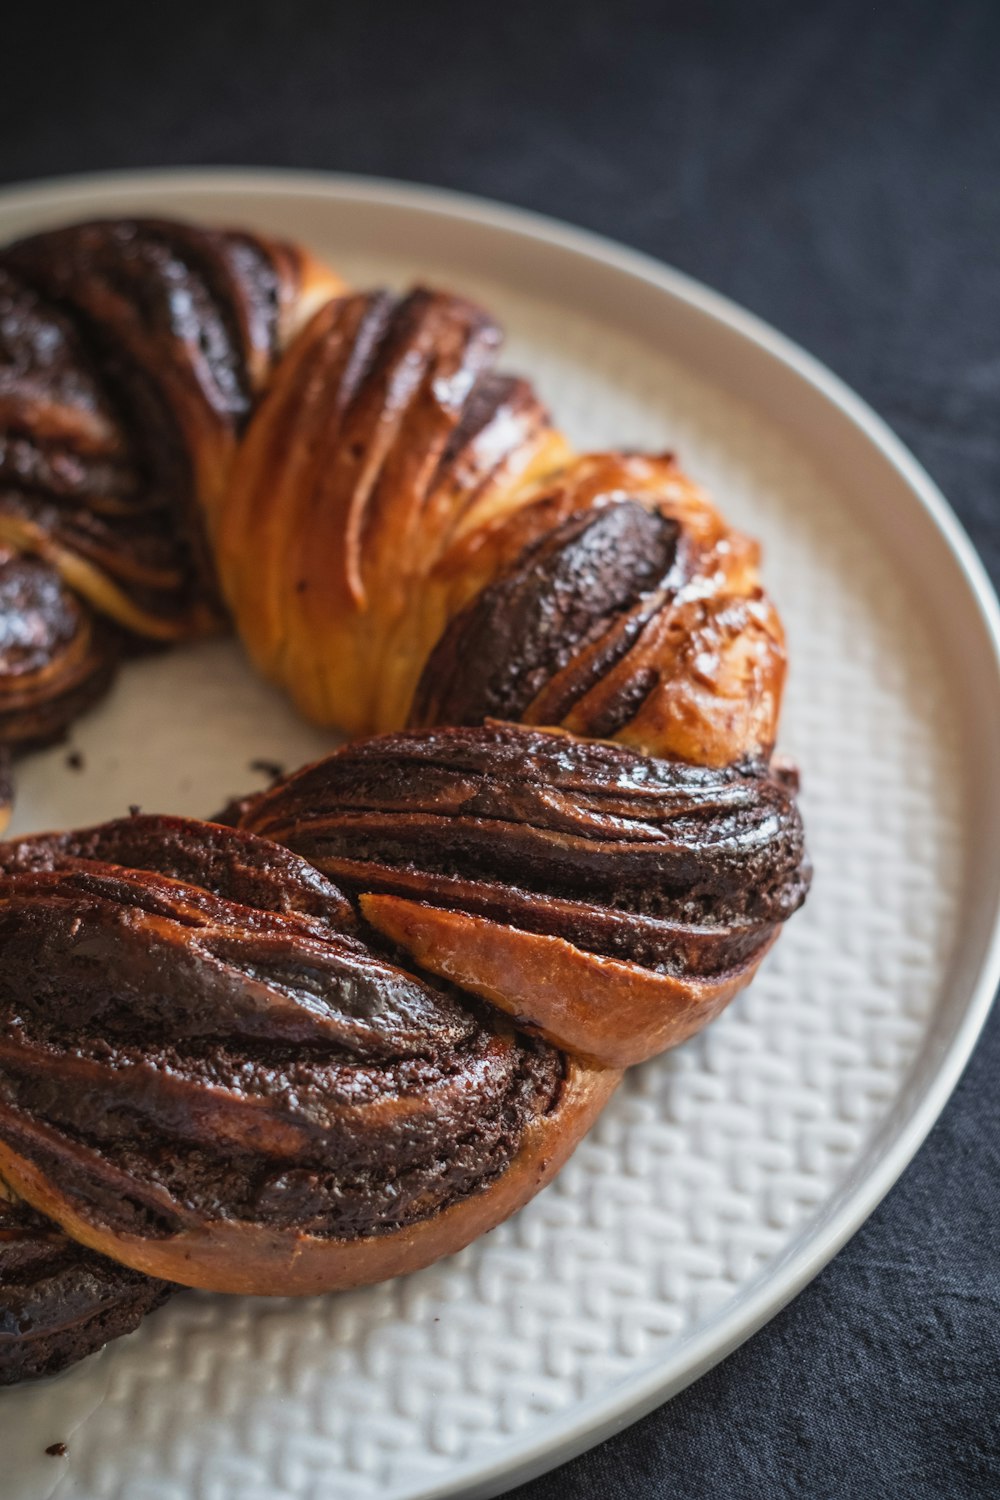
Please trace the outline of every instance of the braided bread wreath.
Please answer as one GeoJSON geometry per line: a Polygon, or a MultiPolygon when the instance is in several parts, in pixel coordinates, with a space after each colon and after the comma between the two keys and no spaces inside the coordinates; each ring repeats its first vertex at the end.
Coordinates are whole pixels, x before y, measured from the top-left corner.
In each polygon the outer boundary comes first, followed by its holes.
{"type": "Polygon", "coordinates": [[[0,848],[0,1380],[53,1371],[128,1328],[178,1284],[234,1293],[300,1294],[378,1281],[452,1253],[523,1205],[559,1168],[614,1090],[624,1068],[692,1036],[747,983],[809,884],[793,771],[772,759],[785,666],[782,625],[758,581],[756,544],[732,530],[669,455],[573,452],[526,381],[495,372],[501,330],[484,310],[446,291],[352,293],[303,249],[249,233],[135,219],[70,225],[0,251],[0,739],[10,752],[54,738],[107,687],[122,654],[234,625],[255,664],[312,719],[362,738],[209,821],[138,815],[83,831],[26,836],[0,848]]]}

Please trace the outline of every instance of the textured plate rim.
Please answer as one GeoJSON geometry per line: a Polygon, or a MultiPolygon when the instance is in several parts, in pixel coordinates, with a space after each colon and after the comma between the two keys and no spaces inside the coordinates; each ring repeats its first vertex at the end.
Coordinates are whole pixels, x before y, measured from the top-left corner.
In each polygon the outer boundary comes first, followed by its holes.
{"type": "MultiPolygon", "coordinates": [[[[0,238],[9,215],[85,214],[95,198],[135,198],[181,193],[205,196],[251,193],[278,200],[295,198],[335,204],[376,206],[493,231],[509,240],[560,252],[594,270],[614,271],[629,284],[667,299],[789,375],[897,475],[916,510],[930,524],[932,540],[955,567],[980,636],[975,645],[987,676],[988,743],[979,767],[1000,745],[1000,608],[989,577],[965,531],[934,481],[874,410],[819,361],[761,319],[682,272],[602,236],[532,212],[453,191],[377,178],[311,171],[215,166],[81,174],[0,188],[0,238]]],[[[411,1500],[442,1500],[458,1494],[490,1497],[570,1459],[643,1416],[708,1371],[768,1321],[824,1267],[876,1207],[914,1156],[954,1089],[988,1015],[1000,978],[1000,873],[986,897],[990,909],[976,975],[969,985],[962,1016],[922,1089],[892,1107],[904,1115],[879,1157],[839,1193],[833,1212],[819,1212],[799,1230],[793,1251],[768,1267],[725,1313],[607,1393],[587,1398],[546,1419],[535,1432],[506,1441],[499,1452],[460,1463],[450,1475],[411,1492],[411,1500]]],[[[1000,770],[991,776],[990,801],[1000,806],[1000,770]]]]}

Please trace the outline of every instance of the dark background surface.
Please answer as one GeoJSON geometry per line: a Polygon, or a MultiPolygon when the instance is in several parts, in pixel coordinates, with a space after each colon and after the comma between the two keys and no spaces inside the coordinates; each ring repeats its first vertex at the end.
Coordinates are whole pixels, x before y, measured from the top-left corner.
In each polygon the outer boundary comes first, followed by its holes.
{"type": "MultiPolygon", "coordinates": [[[[333,168],[447,185],[528,206],[601,231],[680,266],[764,316],[832,366],[887,418],[943,487],[998,580],[1000,553],[1000,3],[796,3],[507,5],[298,3],[45,6],[20,1],[5,18],[0,120],[0,181],[85,170],[207,163],[333,168]]],[[[994,1014],[965,1078],[918,1158],[861,1232],[796,1302],[732,1358],[662,1410],[588,1455],[518,1491],[518,1500],[570,1496],[633,1497],[851,1496],[913,1500],[1000,1495],[1000,1014],[994,1014]]]]}

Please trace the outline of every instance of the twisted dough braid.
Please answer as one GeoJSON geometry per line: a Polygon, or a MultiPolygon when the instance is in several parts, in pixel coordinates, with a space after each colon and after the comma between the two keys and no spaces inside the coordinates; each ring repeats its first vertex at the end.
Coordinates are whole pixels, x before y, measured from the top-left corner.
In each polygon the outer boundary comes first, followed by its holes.
{"type": "Polygon", "coordinates": [[[219,627],[220,618],[201,517],[227,483],[239,437],[278,357],[317,306],[341,289],[338,279],[300,248],[240,231],[214,231],[158,220],[123,220],[75,225],[35,236],[0,251],[0,744],[44,740],[57,734],[107,685],[120,647],[119,628],[147,640],[173,640],[219,627]]]}
{"type": "Polygon", "coordinates": [[[15,1190],[83,1243],[134,1268],[181,1283],[232,1292],[306,1293],[383,1279],[456,1250],[522,1204],[552,1175],[608,1097],[620,1075],[562,1055],[456,993],[403,971],[362,935],[346,897],[301,858],[251,834],[180,819],[138,817],[76,834],[34,837],[6,846],[0,890],[0,941],[5,957],[0,1054],[0,1171],[15,1190]]]}
{"type": "Polygon", "coordinates": [[[16,1191],[84,1244],[157,1277],[224,1291],[309,1292],[347,1286],[413,1269],[460,1247],[518,1207],[554,1173],[604,1103],[627,1065],[691,1035],[750,979],[781,923],[802,901],[809,874],[790,786],[765,771],[695,768],[556,733],[491,725],[388,737],[350,746],[248,804],[241,828],[140,816],[79,833],[29,837],[5,846],[0,884],[0,945],[5,955],[0,1052],[0,1172],[16,1191]]]}
{"type": "Polygon", "coordinates": [[[354,895],[366,920],[420,966],[480,996],[559,1047],[612,1067],[625,1067],[681,1042],[713,1018],[754,973],[782,923],[802,902],[808,877],[801,825],[788,783],[760,767],[711,769],[643,757],[620,746],[490,722],[483,727],[393,735],[360,742],[288,779],[249,805],[241,824],[296,851],[354,895]]]}
{"type": "Polygon", "coordinates": [[[241,445],[231,483],[210,523],[222,585],[244,644],[261,670],[287,690],[307,717],[359,734],[440,723],[476,723],[490,715],[621,740],[647,753],[718,765],[769,752],[774,742],[785,668],[783,632],[776,611],[759,585],[757,544],[731,530],[670,456],[605,453],[574,457],[527,384],[492,371],[501,333],[485,313],[456,296],[419,289],[397,302],[383,293],[342,298],[314,317],[282,361],[241,445]]]}
{"type": "Polygon", "coordinates": [[[439,722],[477,722],[489,714],[619,739],[647,752],[724,765],[773,745],[785,669],[781,622],[758,582],[756,545],[731,530],[670,458],[618,453],[574,456],[526,381],[493,371],[502,333],[487,313],[462,298],[421,288],[401,300],[384,293],[336,296],[341,283],[301,249],[256,236],[141,219],[84,224],[41,234],[0,251],[0,546],[0,744],[52,738],[105,688],[120,649],[120,629],[146,639],[173,640],[217,625],[216,572],[250,655],[313,718],[357,734],[439,722]]]}
{"type": "Polygon", "coordinates": [[[669,455],[573,454],[527,382],[494,371],[501,332],[481,308],[445,292],[346,294],[301,252],[254,237],[141,221],[81,226],[25,241],[0,256],[9,285],[6,488],[0,494],[1,685],[8,741],[52,734],[100,690],[126,630],[166,640],[208,627],[214,615],[213,571],[252,659],[314,719],[369,736],[234,807],[226,823],[140,816],[77,833],[36,835],[0,847],[0,1176],[78,1243],[160,1280],[228,1291],[306,1293],[383,1279],[456,1250],[519,1206],[556,1172],[630,1065],[694,1034],[747,982],[809,885],[793,776],[771,767],[785,665],[781,622],[758,582],[756,545],[730,529],[669,455]]]}

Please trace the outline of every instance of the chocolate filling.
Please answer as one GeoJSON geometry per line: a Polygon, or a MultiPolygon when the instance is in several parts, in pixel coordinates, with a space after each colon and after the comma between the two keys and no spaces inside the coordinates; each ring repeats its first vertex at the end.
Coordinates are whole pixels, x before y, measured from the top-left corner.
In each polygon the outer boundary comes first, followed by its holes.
{"type": "Polygon", "coordinates": [[[416,979],[352,935],[352,911],[336,888],[292,853],[243,832],[184,820],[135,818],[82,833],[21,840],[0,850],[0,941],[5,957],[0,993],[0,1129],[6,1142],[38,1164],[85,1218],[120,1231],[165,1235],[210,1219],[230,1218],[349,1239],[421,1219],[485,1186],[510,1164],[528,1124],[556,1103],[564,1070],[559,1052],[513,1032],[448,988],[416,979]]]}
{"type": "Polygon", "coordinates": [[[489,722],[485,726],[389,735],[348,747],[264,794],[246,813],[247,827],[289,846],[353,892],[388,891],[559,936],[592,950],[676,973],[716,973],[749,960],[803,901],[810,875],[800,819],[787,780],[760,766],[711,769],[644,757],[621,746],[489,722]]]}
{"type": "MultiPolygon", "coordinates": [[[[631,500],[620,499],[571,516],[528,546],[498,580],[484,588],[448,626],[425,666],[416,691],[411,718],[415,724],[477,724],[490,717],[520,719],[551,677],[564,670],[583,649],[607,636],[603,652],[589,659],[594,679],[617,661],[637,634],[643,614],[633,609],[642,600],[669,585],[678,559],[679,524],[631,500]]],[[[582,679],[575,687],[579,697],[591,683],[582,679]]]]}
{"type": "Polygon", "coordinates": [[[214,598],[214,573],[198,511],[192,503],[194,469],[208,443],[240,433],[254,403],[250,361],[266,366],[278,353],[281,277],[294,274],[295,253],[244,233],[229,234],[153,219],[91,222],[42,233],[0,251],[0,482],[8,484],[0,504],[107,573],[144,609],[167,618],[205,611],[214,598]]]}
{"type": "Polygon", "coordinates": [[[245,346],[233,277],[212,233],[174,221],[121,219],[74,225],[23,240],[5,250],[4,261],[55,303],[70,306],[95,337],[108,328],[117,329],[115,358],[123,357],[125,346],[133,351],[158,349],[168,357],[173,348],[197,353],[203,390],[216,409],[239,421],[249,413],[250,397],[245,370],[245,346]]]}
{"type": "Polygon", "coordinates": [[[91,1353],[110,1340],[133,1330],[147,1312],[162,1304],[174,1289],[167,1283],[145,1277],[77,1245],[51,1223],[25,1205],[0,1197],[0,1384],[12,1384],[25,1379],[51,1375],[91,1353]]]}
{"type": "Polygon", "coordinates": [[[116,630],[95,618],[88,607],[65,587],[55,570],[44,560],[21,555],[0,547],[0,742],[40,744],[59,737],[69,723],[103,693],[113,676],[120,653],[120,640],[116,630]]]}
{"type": "Polygon", "coordinates": [[[0,487],[46,494],[61,500],[122,509],[137,502],[134,464],[97,370],[91,364],[70,322],[0,262],[0,487]]]}
{"type": "Polygon", "coordinates": [[[351,924],[351,909],[338,888],[298,857],[256,839],[248,840],[221,826],[167,815],[135,815],[88,829],[29,836],[0,845],[0,872],[9,873],[73,868],[75,861],[117,865],[134,872],[146,872],[203,887],[227,901],[271,912],[317,916],[347,929],[351,924]]]}

